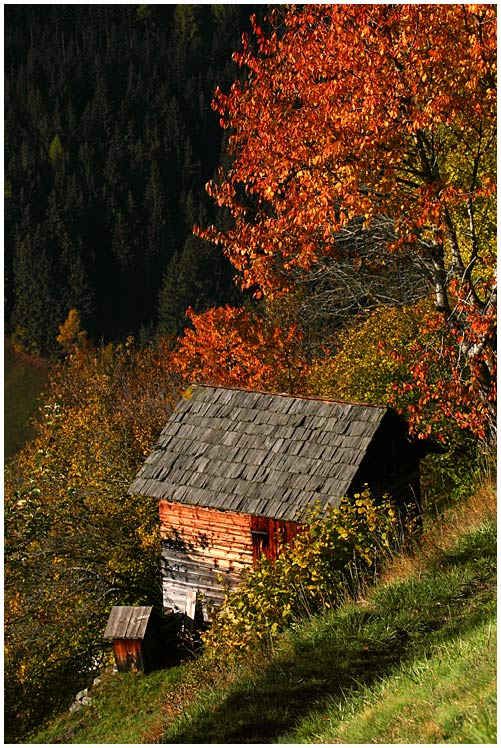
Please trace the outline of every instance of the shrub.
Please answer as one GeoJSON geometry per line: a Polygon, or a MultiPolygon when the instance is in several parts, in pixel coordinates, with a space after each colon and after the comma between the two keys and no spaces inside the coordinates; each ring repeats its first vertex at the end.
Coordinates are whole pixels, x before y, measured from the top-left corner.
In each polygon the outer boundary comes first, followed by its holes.
{"type": "Polygon", "coordinates": [[[93,347],[79,330],[78,319],[73,315],[59,336],[67,353],[66,359],[53,367],[33,441],[27,443],[6,471],[5,494],[5,728],[10,740],[22,738],[55,710],[69,706],[75,693],[90,683],[105,654],[102,636],[111,605],[161,604],[159,577],[158,518],[155,502],[126,492],[133,478],[178,397],[177,380],[168,373],[168,352],[162,348],[138,349],[131,340],[120,346],[93,347]]]}
{"type": "Polygon", "coordinates": [[[320,608],[333,607],[348,595],[357,596],[365,580],[376,573],[381,560],[397,543],[401,535],[401,525],[397,513],[388,499],[376,503],[367,488],[351,500],[343,499],[337,508],[329,507],[326,513],[321,513],[318,507],[311,511],[303,531],[296,536],[292,545],[286,547],[274,562],[262,557],[255,567],[244,572],[239,587],[228,593],[210,628],[202,637],[207,650],[215,655],[237,653],[257,643],[270,643],[275,635],[298,618],[310,615],[320,608]]]}

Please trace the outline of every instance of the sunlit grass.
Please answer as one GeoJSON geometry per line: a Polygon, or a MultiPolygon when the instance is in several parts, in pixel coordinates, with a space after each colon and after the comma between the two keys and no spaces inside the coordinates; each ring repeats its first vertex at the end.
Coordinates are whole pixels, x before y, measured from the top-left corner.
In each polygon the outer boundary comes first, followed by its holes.
{"type": "Polygon", "coordinates": [[[380,580],[381,584],[421,574],[436,559],[440,562],[443,554],[468,534],[470,529],[481,527],[485,522],[491,526],[496,523],[497,509],[497,501],[496,482],[493,478],[477,484],[473,493],[467,498],[456,503],[435,517],[425,516],[423,531],[415,548],[407,553],[399,553],[387,557],[380,580]]]}
{"type": "Polygon", "coordinates": [[[239,662],[224,661],[218,665],[204,656],[179,668],[143,676],[116,674],[100,687],[92,707],[56,721],[48,732],[38,734],[36,742],[99,743],[304,743],[496,743],[495,650],[496,525],[492,501],[477,495],[472,504],[473,520],[463,509],[428,531],[422,547],[407,555],[402,568],[394,558],[385,577],[374,587],[365,589],[363,598],[297,623],[268,650],[255,649],[239,662]]]}
{"type": "Polygon", "coordinates": [[[344,743],[348,744],[367,743],[413,744],[420,743],[496,743],[496,626],[494,617],[461,636],[436,646],[432,653],[403,664],[392,675],[377,682],[371,687],[344,701],[335,700],[322,714],[305,720],[298,729],[287,736],[287,742],[344,743]]]}

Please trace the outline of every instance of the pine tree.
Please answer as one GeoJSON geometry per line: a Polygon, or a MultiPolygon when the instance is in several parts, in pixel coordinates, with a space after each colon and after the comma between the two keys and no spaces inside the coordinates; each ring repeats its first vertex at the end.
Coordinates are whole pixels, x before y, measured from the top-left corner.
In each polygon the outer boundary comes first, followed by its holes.
{"type": "Polygon", "coordinates": [[[65,156],[65,152],[63,148],[58,134],[56,133],[49,147],[49,151],[48,152],[49,158],[54,165],[61,161],[64,161],[65,156]]]}
{"type": "Polygon", "coordinates": [[[181,253],[172,258],[164,274],[158,302],[158,334],[169,336],[178,336],[186,325],[185,312],[189,306],[196,312],[202,312],[213,306],[238,303],[243,299],[232,281],[233,269],[224,257],[206,242],[190,235],[186,240],[181,253]]]}
{"type": "MultiPolygon", "coordinates": [[[[43,6],[10,6],[6,7],[5,92],[5,176],[15,199],[8,200],[5,227],[7,330],[11,329],[11,314],[25,290],[15,287],[23,275],[13,271],[16,237],[34,237],[32,226],[39,226],[46,245],[43,250],[52,267],[55,298],[48,322],[54,330],[68,310],[68,299],[78,299],[89,312],[84,324],[99,337],[130,333],[154,319],[161,280],[174,253],[181,254],[194,222],[200,220],[200,206],[208,206],[203,185],[211,178],[218,159],[222,134],[210,104],[216,84],[228,85],[234,77],[236,68],[231,58],[252,8],[248,6],[170,6],[54,6],[47,13],[43,6]],[[62,276],[59,257],[75,257],[71,280],[62,276]],[[55,224],[50,207],[52,192],[57,199],[59,224],[55,224]],[[24,225],[22,216],[29,208],[30,226],[24,225]]],[[[208,262],[207,277],[218,273],[208,262]]],[[[211,204],[208,221],[217,217],[211,204]]],[[[34,340],[38,334],[33,329],[27,336],[34,340]]]]}

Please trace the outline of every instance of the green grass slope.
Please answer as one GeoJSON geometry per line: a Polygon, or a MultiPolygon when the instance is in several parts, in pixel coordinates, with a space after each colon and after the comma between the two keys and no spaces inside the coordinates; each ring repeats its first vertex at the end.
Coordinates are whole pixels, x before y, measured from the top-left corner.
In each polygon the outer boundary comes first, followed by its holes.
{"type": "Polygon", "coordinates": [[[365,672],[355,674],[356,684],[339,697],[335,694],[328,698],[320,712],[314,711],[300,720],[296,728],[286,734],[279,742],[314,743],[488,743],[496,741],[496,619],[494,565],[495,529],[493,524],[486,524],[464,538],[473,552],[480,552],[478,565],[473,555],[468,561],[462,554],[447,558],[443,567],[424,577],[411,579],[375,590],[366,609],[370,615],[363,627],[364,649],[379,651],[387,661],[396,660],[395,667],[382,667],[379,661],[373,670],[375,678],[365,672]]]}
{"type": "Polygon", "coordinates": [[[276,642],[272,651],[251,653],[244,661],[216,665],[203,656],[180,667],[143,676],[127,674],[108,675],[94,691],[92,705],[76,713],[63,715],[31,741],[42,743],[330,743],[496,743],[496,525],[493,509],[488,517],[479,500],[480,516],[477,521],[468,511],[468,526],[439,526],[414,557],[397,558],[383,581],[366,593],[365,598],[299,623],[276,642]]]}
{"type": "Polygon", "coordinates": [[[496,638],[494,616],[461,635],[438,644],[430,654],[416,657],[397,668],[396,672],[358,694],[345,703],[333,702],[320,717],[307,720],[291,737],[296,742],[342,742],[347,744],[368,743],[407,743],[414,744],[459,743],[494,743],[496,734],[496,696],[495,692],[496,664],[495,646],[496,638]]]}
{"type": "Polygon", "coordinates": [[[7,461],[21,448],[26,441],[33,437],[33,431],[30,422],[36,414],[39,396],[46,384],[50,365],[44,360],[16,352],[9,341],[4,341],[4,457],[7,461]]]}

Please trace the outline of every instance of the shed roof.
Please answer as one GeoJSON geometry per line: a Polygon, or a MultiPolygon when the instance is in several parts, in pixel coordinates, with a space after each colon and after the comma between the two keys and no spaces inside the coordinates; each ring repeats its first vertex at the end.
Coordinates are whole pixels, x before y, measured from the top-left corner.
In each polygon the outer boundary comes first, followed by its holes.
{"type": "Polygon", "coordinates": [[[317,502],[323,507],[339,501],[348,492],[368,448],[389,409],[379,406],[198,385],[189,388],[172,414],[152,451],[130,487],[129,492],[185,504],[288,520],[298,520],[307,506],[317,502]]]}
{"type": "Polygon", "coordinates": [[[143,639],[148,625],[153,608],[150,606],[113,606],[111,610],[103,638],[108,640],[117,639],[143,639]]]}

